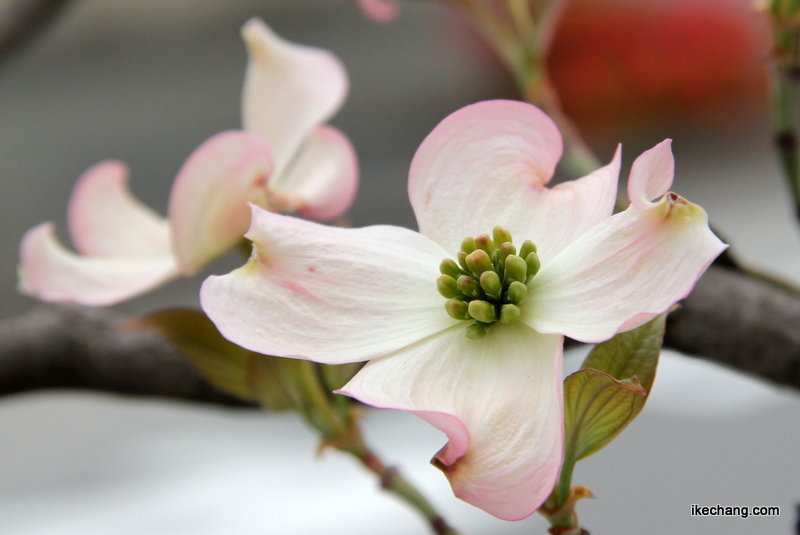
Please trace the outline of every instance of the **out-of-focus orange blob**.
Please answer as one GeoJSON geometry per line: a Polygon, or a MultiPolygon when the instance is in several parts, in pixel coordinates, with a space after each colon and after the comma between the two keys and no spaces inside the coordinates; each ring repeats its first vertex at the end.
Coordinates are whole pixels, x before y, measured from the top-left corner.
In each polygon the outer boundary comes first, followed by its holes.
{"type": "Polygon", "coordinates": [[[549,70],[565,111],[585,130],[592,132],[651,124],[695,121],[725,125],[751,115],[755,109],[762,113],[769,35],[765,19],[752,8],[752,0],[571,0],[565,8],[548,57],[549,70]]]}

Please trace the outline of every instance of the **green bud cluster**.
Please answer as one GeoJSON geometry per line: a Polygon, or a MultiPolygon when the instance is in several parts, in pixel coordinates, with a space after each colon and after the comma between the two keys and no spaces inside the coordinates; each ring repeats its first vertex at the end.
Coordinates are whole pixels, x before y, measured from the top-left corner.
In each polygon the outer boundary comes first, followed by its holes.
{"type": "Polygon", "coordinates": [[[452,259],[444,259],[440,265],[441,276],[437,280],[437,288],[440,294],[447,299],[444,310],[454,319],[474,321],[465,332],[470,339],[480,339],[486,335],[487,328],[497,321],[510,325],[519,320],[521,314],[519,306],[528,293],[527,285],[540,269],[540,263],[536,246],[529,240],[524,241],[518,252],[507,229],[498,226],[493,229],[492,237],[486,234],[464,239],[457,254],[458,263],[452,259]]]}

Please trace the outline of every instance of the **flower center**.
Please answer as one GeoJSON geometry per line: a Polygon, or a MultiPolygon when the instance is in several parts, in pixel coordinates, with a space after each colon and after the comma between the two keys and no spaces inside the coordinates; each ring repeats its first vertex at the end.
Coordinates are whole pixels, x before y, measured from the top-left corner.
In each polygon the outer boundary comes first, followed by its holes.
{"type": "Polygon", "coordinates": [[[440,263],[441,276],[437,280],[437,288],[440,294],[447,299],[445,309],[450,316],[459,320],[475,320],[466,330],[467,338],[480,339],[486,335],[488,328],[498,320],[502,323],[512,324],[519,320],[521,314],[519,306],[527,294],[527,285],[540,269],[540,263],[536,246],[529,240],[523,241],[518,254],[510,233],[507,229],[498,226],[493,229],[493,238],[486,234],[464,239],[457,254],[458,262],[448,258],[440,263]]]}

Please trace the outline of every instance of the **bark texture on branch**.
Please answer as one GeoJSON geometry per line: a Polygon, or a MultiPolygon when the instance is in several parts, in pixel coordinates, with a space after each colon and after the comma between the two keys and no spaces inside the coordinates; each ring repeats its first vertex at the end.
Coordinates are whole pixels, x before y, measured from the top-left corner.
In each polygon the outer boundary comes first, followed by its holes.
{"type": "MultiPolygon", "coordinates": [[[[139,396],[159,397],[237,407],[253,406],[220,392],[206,382],[161,335],[154,331],[121,332],[118,327],[125,319],[107,311],[70,306],[43,306],[25,315],[0,322],[0,396],[40,389],[64,388],[92,390],[139,396]]],[[[713,265],[697,284],[694,291],[668,319],[664,346],[705,358],[769,380],[775,383],[800,389],[800,297],[790,295],[741,273],[713,265]]]]}
{"type": "Polygon", "coordinates": [[[42,306],[25,315],[0,322],[0,396],[41,389],[83,389],[137,396],[160,397],[235,407],[248,407],[252,406],[217,390],[206,382],[200,375],[160,334],[153,330],[122,331],[117,328],[125,320],[109,311],[71,306],[42,306]]]}
{"type": "Polygon", "coordinates": [[[775,383],[800,389],[800,297],[788,294],[774,287],[739,272],[712,266],[698,282],[693,291],[682,303],[680,308],[668,316],[664,346],[707,359],[769,380],[775,383]]]}

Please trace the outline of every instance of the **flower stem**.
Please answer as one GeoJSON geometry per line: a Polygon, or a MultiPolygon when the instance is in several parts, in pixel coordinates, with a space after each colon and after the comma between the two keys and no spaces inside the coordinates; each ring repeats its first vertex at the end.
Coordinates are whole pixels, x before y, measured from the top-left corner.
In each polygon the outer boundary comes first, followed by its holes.
{"type": "Polygon", "coordinates": [[[394,468],[385,466],[363,441],[357,421],[353,414],[353,407],[346,397],[328,393],[330,389],[327,383],[331,380],[320,366],[308,361],[298,361],[294,378],[301,391],[304,402],[301,412],[309,424],[320,432],[323,438],[322,447],[333,447],[358,459],[362,465],[379,477],[381,488],[398,496],[424,517],[435,535],[458,535],[420,492],[394,468]]]}
{"type": "Polygon", "coordinates": [[[599,168],[602,164],[580,134],[575,124],[566,115],[562,109],[555,89],[542,67],[531,72],[516,74],[525,101],[538,106],[547,113],[556,124],[564,140],[564,157],[561,164],[564,171],[568,174],[575,177],[585,176],[599,168]]]}
{"type": "Polygon", "coordinates": [[[538,512],[550,522],[551,526],[549,533],[557,535],[588,535],[587,531],[580,527],[575,507],[578,500],[594,496],[588,488],[580,486],[572,487],[571,482],[575,463],[574,444],[565,444],[565,454],[559,477],[551,494],[540,508],[538,512]]]}
{"type": "Polygon", "coordinates": [[[572,476],[574,468],[574,461],[567,462],[565,461],[562,467],[557,484],[555,489],[557,498],[556,506],[559,507],[563,506],[568,500],[570,493],[572,476]]]}
{"type": "Polygon", "coordinates": [[[433,532],[437,535],[458,535],[456,531],[448,525],[444,518],[439,514],[422,494],[418,491],[393,467],[387,467],[364,443],[357,426],[353,426],[349,435],[343,440],[330,444],[338,449],[353,456],[361,462],[363,466],[378,476],[381,488],[396,495],[420,513],[427,521],[433,532]]]}
{"type": "Polygon", "coordinates": [[[508,8],[519,39],[524,43],[530,43],[535,46],[537,31],[530,7],[529,0],[507,0],[508,8]]]}
{"type": "Polygon", "coordinates": [[[796,283],[785,278],[746,264],[738,264],[739,269],[753,279],[760,281],[775,288],[783,291],[788,294],[792,294],[796,296],[800,296],[800,288],[796,283]]]}
{"type": "Polygon", "coordinates": [[[507,22],[496,17],[494,13],[480,2],[475,0],[460,0],[454,4],[462,8],[473,22],[475,26],[509,70],[514,73],[524,70],[523,65],[525,61],[523,48],[519,42],[513,28],[507,22]]]}
{"type": "Polygon", "coordinates": [[[798,39],[800,35],[800,30],[793,25],[788,27],[776,22],[774,30],[775,38],[774,64],[772,77],[773,121],[775,133],[774,139],[783,172],[793,195],[796,216],[800,221],[800,161],[798,157],[797,99],[798,81],[800,70],[798,39]]]}
{"type": "Polygon", "coordinates": [[[568,466],[566,472],[562,467],[562,473],[556,486],[548,499],[538,512],[550,522],[551,527],[548,531],[553,535],[589,535],[588,531],[581,527],[574,507],[579,499],[594,497],[588,488],[581,486],[570,487],[570,481],[573,466],[568,466]]]}
{"type": "Polygon", "coordinates": [[[527,3],[516,0],[507,0],[512,20],[511,26],[497,14],[474,0],[462,0],[459,4],[467,13],[514,77],[524,100],[541,108],[554,120],[563,137],[565,151],[561,166],[570,175],[576,177],[585,176],[600,167],[600,162],[582,138],[573,122],[563,113],[555,90],[547,74],[544,56],[546,52],[561,10],[562,2],[554,0],[545,9],[536,25],[527,3]]]}

